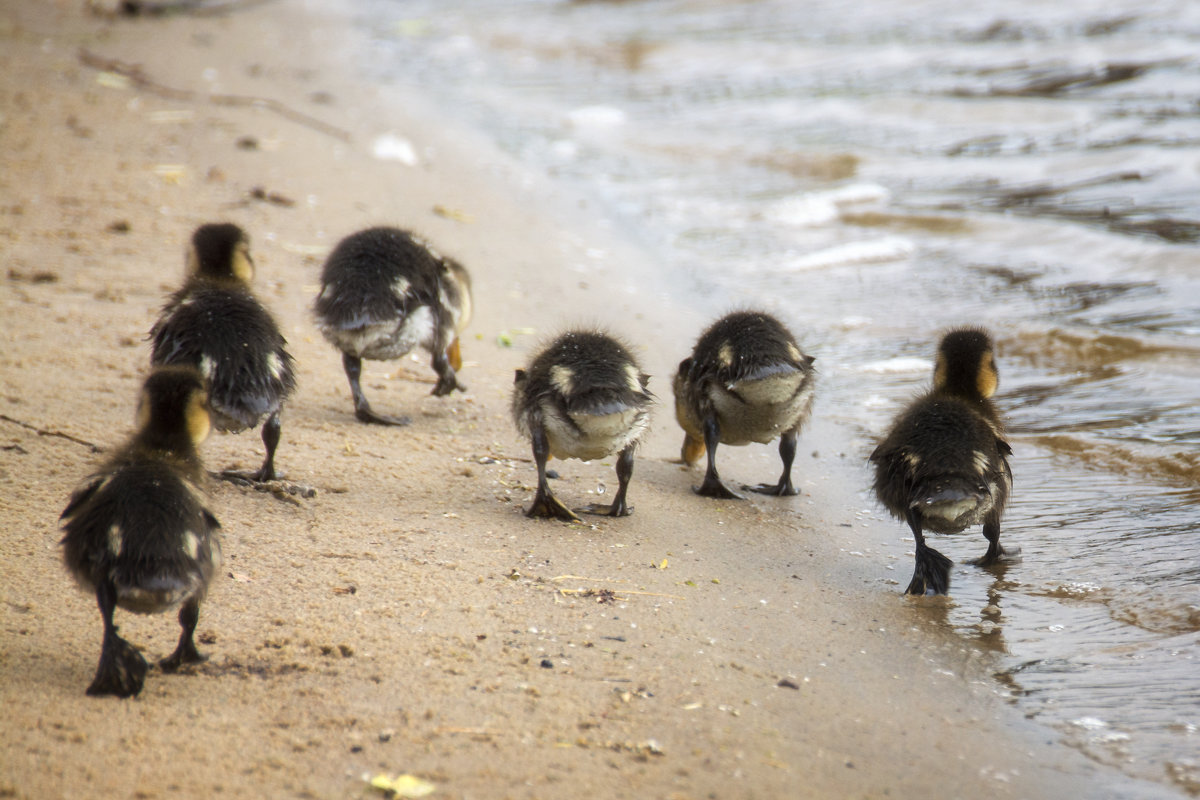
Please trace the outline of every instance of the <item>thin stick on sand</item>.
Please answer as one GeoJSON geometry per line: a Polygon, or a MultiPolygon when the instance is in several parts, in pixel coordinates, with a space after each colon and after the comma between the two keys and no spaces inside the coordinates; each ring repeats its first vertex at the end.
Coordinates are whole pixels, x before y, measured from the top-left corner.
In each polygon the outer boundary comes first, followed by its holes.
{"type": "Polygon", "coordinates": [[[147,76],[141,66],[99,56],[85,49],[80,49],[79,59],[85,65],[95,69],[116,74],[128,79],[134,86],[165,98],[187,102],[206,102],[214,105],[240,107],[262,108],[295,122],[348,143],[351,138],[349,133],[289,107],[274,99],[250,96],[222,94],[180,89],[164,85],[147,76]]]}

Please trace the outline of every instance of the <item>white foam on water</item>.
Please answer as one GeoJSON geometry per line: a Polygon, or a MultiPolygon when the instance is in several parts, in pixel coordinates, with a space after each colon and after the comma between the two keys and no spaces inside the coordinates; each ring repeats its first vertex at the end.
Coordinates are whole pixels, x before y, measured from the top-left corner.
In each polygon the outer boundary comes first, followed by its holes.
{"type": "Polygon", "coordinates": [[[785,269],[795,271],[861,264],[880,263],[903,260],[911,256],[915,251],[915,246],[911,240],[901,237],[886,237],[872,241],[848,243],[827,248],[786,261],[783,265],[785,269]]]}

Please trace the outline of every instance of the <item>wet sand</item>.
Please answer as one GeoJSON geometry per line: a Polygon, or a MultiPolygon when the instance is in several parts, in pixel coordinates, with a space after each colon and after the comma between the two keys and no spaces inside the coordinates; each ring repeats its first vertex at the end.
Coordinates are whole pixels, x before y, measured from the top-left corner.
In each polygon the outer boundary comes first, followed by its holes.
{"type": "MultiPolygon", "coordinates": [[[[521,170],[486,142],[442,120],[428,100],[404,88],[360,85],[345,51],[344,23],[302,3],[274,2],[222,16],[113,20],[83,13],[82,3],[8,5],[0,18],[0,301],[5,347],[0,359],[0,703],[0,797],[360,797],[371,793],[363,777],[411,773],[435,785],[434,797],[1098,797],[1114,792],[1111,775],[1020,716],[988,674],[986,650],[944,634],[935,602],[903,598],[910,562],[878,556],[878,545],[902,534],[861,523],[869,443],[854,440],[819,401],[794,471],[802,496],[716,503],[691,494],[701,475],[675,464],[682,435],[673,418],[668,376],[711,315],[656,281],[653,261],[574,197],[521,170]],[[200,614],[200,645],[210,661],[172,676],[153,669],[137,700],[86,698],[102,632],[94,600],[75,588],[60,564],[58,515],[72,489],[128,432],[149,353],[145,333],[182,274],[184,242],[198,223],[229,219],[252,233],[259,295],[278,317],[299,366],[299,389],[286,409],[278,463],[289,482],[316,489],[311,497],[214,484],[211,505],[223,524],[226,564],[200,614]],[[631,483],[632,517],[579,525],[525,519],[536,475],[507,414],[512,375],[539,341],[572,324],[602,324],[632,343],[661,402],[631,483]],[[341,236],[375,223],[409,227],[467,265],[475,279],[476,316],[464,340],[466,393],[435,399],[426,357],[367,364],[364,386],[376,410],[413,416],[410,427],[385,430],[356,423],[339,357],[320,337],[308,316],[323,256],[341,236]],[[372,143],[387,133],[413,143],[417,164],[373,158],[372,143]],[[140,67],[141,84],[95,67],[105,58],[140,67]]],[[[612,463],[557,463],[556,493],[571,505],[616,489],[612,463]]],[[[179,631],[173,617],[117,614],[122,633],[154,660],[169,654],[179,631]]],[[[775,480],[779,469],[774,447],[722,448],[721,473],[730,482],[775,480]]],[[[213,436],[201,450],[210,469],[258,466],[263,450],[255,432],[213,436]]]]}

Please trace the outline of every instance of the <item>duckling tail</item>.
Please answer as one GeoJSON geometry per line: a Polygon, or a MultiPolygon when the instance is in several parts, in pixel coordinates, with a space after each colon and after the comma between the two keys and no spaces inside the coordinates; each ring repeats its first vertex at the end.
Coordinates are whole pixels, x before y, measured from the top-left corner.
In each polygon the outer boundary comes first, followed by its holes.
{"type": "Polygon", "coordinates": [[[987,489],[976,480],[957,476],[951,476],[938,481],[924,490],[916,492],[909,506],[918,512],[921,517],[948,527],[960,530],[966,525],[966,521],[983,505],[989,501],[991,496],[987,489]]]}

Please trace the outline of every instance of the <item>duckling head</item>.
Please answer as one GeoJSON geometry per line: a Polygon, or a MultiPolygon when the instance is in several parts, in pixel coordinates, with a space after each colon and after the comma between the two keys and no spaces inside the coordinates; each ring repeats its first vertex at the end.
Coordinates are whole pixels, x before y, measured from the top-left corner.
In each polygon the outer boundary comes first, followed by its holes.
{"type": "Polygon", "coordinates": [[[998,386],[998,376],[991,339],[986,332],[977,328],[960,328],[947,333],[940,342],[935,366],[933,383],[934,391],[972,399],[987,399],[993,396],[998,386]]]}
{"type": "Polygon", "coordinates": [[[213,223],[200,226],[193,234],[188,251],[188,276],[220,281],[233,281],[249,285],[254,278],[254,265],[249,252],[249,236],[239,227],[231,223],[213,223]]]}
{"type": "Polygon", "coordinates": [[[138,436],[144,443],[165,449],[193,449],[206,439],[211,428],[211,422],[206,385],[200,373],[192,367],[176,366],[157,367],[147,378],[141,391],[136,414],[138,436]]]}

